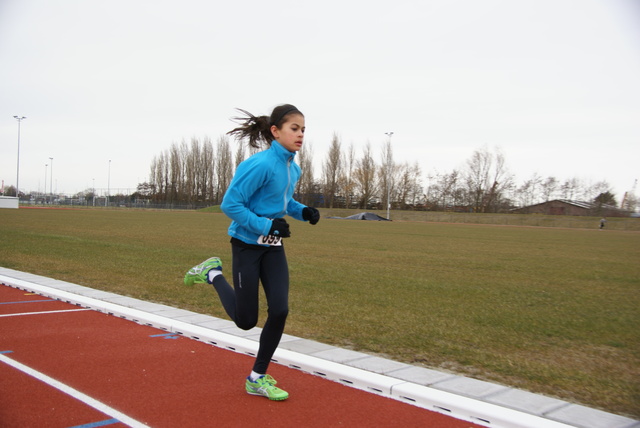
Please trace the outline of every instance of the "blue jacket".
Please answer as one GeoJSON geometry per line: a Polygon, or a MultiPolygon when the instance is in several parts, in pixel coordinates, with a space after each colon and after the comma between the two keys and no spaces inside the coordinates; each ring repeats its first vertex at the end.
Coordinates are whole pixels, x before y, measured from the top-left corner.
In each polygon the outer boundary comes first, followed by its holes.
{"type": "Polygon", "coordinates": [[[274,139],[269,149],[254,154],[239,165],[222,201],[221,210],[233,220],[228,230],[229,235],[249,244],[258,245],[258,237],[262,235],[267,236],[271,228],[273,219],[283,217],[285,214],[302,221],[302,211],[306,206],[293,199],[294,190],[301,173],[300,167],[294,162],[295,154],[290,152],[274,139]]]}

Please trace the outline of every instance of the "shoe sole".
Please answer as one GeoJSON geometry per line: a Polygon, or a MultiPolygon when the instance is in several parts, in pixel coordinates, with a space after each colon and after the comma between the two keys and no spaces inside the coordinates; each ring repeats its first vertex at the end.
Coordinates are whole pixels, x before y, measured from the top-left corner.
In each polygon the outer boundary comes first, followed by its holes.
{"type": "Polygon", "coordinates": [[[248,390],[246,392],[250,395],[259,396],[267,398],[272,401],[283,401],[289,398],[289,396],[288,395],[284,397],[278,398],[273,398],[258,392],[252,392],[248,390]]]}

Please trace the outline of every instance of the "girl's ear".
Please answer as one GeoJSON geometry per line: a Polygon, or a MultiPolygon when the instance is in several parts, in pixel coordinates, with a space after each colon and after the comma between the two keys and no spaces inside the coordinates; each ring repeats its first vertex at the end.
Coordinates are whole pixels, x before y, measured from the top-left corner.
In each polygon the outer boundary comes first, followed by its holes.
{"type": "Polygon", "coordinates": [[[273,136],[273,138],[277,140],[279,137],[280,130],[274,125],[272,125],[270,129],[273,136]]]}

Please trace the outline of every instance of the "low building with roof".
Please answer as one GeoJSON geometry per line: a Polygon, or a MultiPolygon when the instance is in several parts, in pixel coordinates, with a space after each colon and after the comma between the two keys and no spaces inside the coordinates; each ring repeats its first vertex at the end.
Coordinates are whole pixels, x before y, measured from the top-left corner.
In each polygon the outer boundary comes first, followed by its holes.
{"type": "Polygon", "coordinates": [[[566,199],[557,199],[512,210],[513,213],[526,214],[564,215],[581,216],[594,216],[617,217],[628,217],[631,213],[611,205],[599,204],[591,202],[570,200],[566,199]]]}

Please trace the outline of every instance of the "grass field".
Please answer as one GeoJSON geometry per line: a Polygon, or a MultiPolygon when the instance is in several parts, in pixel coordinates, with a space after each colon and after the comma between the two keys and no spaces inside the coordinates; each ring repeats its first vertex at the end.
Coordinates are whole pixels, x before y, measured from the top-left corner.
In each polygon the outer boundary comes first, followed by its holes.
{"type": "MultiPolygon", "coordinates": [[[[444,223],[469,217],[452,217],[433,222],[394,212],[392,216],[406,221],[372,222],[325,219],[315,226],[292,220],[292,237],[285,242],[291,273],[291,311],[286,333],[419,365],[487,380],[634,417],[640,417],[640,234],[636,228],[639,219],[610,220],[607,230],[597,231],[597,218],[580,224],[585,228],[568,228],[552,218],[555,227],[526,227],[528,219],[517,220],[521,225],[501,225],[498,217],[478,217],[482,222],[444,223]]],[[[185,271],[209,256],[218,255],[228,267],[231,261],[227,218],[220,213],[183,211],[93,210],[0,209],[0,266],[30,272],[139,298],[226,318],[214,292],[208,287],[187,288],[181,283],[185,271]]],[[[350,214],[324,210],[322,216],[350,214]]]]}

